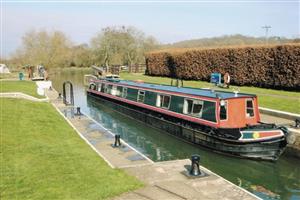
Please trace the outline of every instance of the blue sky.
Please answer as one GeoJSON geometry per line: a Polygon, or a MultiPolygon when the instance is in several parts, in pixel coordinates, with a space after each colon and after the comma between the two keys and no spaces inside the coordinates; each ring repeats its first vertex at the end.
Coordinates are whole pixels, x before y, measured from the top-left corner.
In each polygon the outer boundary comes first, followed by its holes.
{"type": "Polygon", "coordinates": [[[299,37],[299,1],[257,1],[253,2],[247,1],[235,1],[176,2],[116,2],[112,3],[108,2],[57,2],[18,2],[4,1],[2,4],[2,25],[1,29],[2,37],[2,47],[1,56],[7,56],[14,52],[21,44],[21,39],[25,32],[32,30],[59,30],[64,32],[75,44],[88,43],[93,36],[103,28],[107,26],[118,25],[132,25],[149,35],[153,36],[163,43],[171,43],[182,40],[210,37],[233,34],[241,34],[251,36],[264,36],[265,32],[261,27],[264,25],[271,25],[270,35],[283,36],[291,38],[299,37]]]}

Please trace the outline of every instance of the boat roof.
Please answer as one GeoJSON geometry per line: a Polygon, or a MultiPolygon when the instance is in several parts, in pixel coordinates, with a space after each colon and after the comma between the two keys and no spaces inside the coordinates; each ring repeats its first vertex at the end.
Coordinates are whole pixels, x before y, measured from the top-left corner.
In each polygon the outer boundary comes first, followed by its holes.
{"type": "Polygon", "coordinates": [[[207,89],[196,88],[186,87],[179,87],[167,85],[154,84],[150,83],[138,82],[125,80],[121,80],[117,81],[115,80],[111,82],[114,82],[119,83],[125,85],[144,88],[149,89],[159,90],[173,92],[186,94],[203,97],[216,98],[226,99],[233,98],[245,98],[250,97],[248,98],[256,97],[256,95],[252,94],[239,93],[235,94],[234,92],[230,92],[217,90],[207,89]]]}

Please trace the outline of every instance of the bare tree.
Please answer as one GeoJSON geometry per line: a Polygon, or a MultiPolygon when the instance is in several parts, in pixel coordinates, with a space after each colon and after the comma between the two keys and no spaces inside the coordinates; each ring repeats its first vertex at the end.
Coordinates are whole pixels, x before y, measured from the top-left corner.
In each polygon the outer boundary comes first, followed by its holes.
{"type": "Polygon", "coordinates": [[[91,40],[92,49],[98,64],[103,64],[107,66],[107,67],[111,64],[131,64],[139,62],[144,62],[144,53],[149,50],[153,49],[158,44],[154,38],[150,37],[146,38],[144,33],[134,27],[128,27],[122,26],[120,27],[107,27],[105,28],[91,40]]]}
{"type": "Polygon", "coordinates": [[[42,64],[48,67],[66,67],[69,63],[71,42],[67,38],[62,32],[56,31],[48,33],[45,31],[35,32],[37,31],[30,31],[25,34],[22,39],[22,46],[17,51],[16,56],[21,57],[24,65],[25,64],[35,65],[42,64]]]}

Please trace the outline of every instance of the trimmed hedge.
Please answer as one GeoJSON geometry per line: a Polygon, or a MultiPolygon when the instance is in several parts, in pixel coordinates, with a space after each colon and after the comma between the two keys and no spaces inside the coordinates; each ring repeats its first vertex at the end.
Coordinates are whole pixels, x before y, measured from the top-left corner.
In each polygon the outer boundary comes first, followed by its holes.
{"type": "Polygon", "coordinates": [[[146,74],[157,76],[165,76],[190,80],[199,80],[210,81],[210,73],[218,72],[224,75],[227,71],[231,76],[231,83],[239,86],[246,85],[270,88],[296,90],[300,90],[300,45],[281,45],[279,46],[253,47],[218,49],[194,49],[178,52],[172,52],[172,49],[168,52],[154,52],[146,55],[146,74]]]}

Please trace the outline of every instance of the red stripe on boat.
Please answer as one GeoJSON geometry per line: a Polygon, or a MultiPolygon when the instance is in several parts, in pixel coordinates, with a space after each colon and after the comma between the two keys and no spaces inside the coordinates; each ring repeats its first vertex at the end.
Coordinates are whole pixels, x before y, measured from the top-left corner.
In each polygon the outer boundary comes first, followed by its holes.
{"type": "Polygon", "coordinates": [[[93,90],[89,89],[86,91],[93,93],[103,96],[113,99],[115,99],[124,102],[141,107],[158,112],[184,119],[190,121],[201,124],[211,125],[209,126],[217,127],[217,122],[211,122],[197,118],[195,118],[181,114],[179,114],[175,112],[152,106],[146,104],[133,101],[119,97],[112,95],[100,92],[93,90]]]}
{"type": "Polygon", "coordinates": [[[273,132],[269,131],[271,132],[259,132],[260,138],[269,137],[273,136],[282,135],[282,132],[280,131],[271,131],[273,132]]]}

